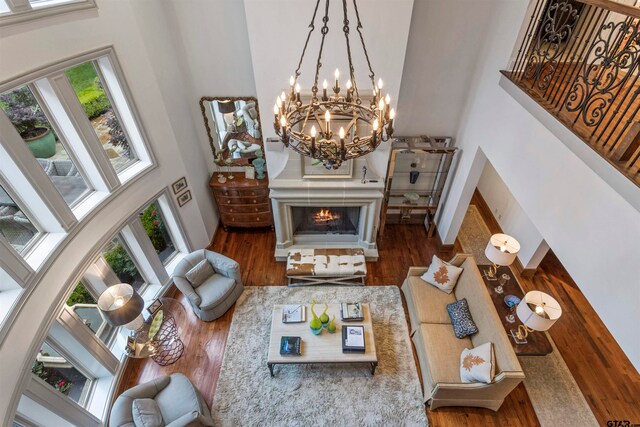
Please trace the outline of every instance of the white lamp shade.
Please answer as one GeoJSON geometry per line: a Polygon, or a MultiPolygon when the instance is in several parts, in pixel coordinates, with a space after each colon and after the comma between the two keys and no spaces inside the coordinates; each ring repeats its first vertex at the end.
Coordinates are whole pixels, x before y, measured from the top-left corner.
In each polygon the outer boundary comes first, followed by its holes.
{"type": "Polygon", "coordinates": [[[545,331],[549,329],[562,314],[562,310],[558,302],[554,298],[549,295],[539,291],[529,291],[517,306],[516,313],[521,322],[527,327],[536,331],[545,331]],[[541,313],[539,314],[535,311],[539,306],[541,313]]]}
{"type": "Polygon", "coordinates": [[[516,239],[506,234],[493,234],[490,239],[485,250],[485,254],[488,259],[495,264],[501,266],[507,266],[513,263],[520,249],[520,245],[516,239]]]}

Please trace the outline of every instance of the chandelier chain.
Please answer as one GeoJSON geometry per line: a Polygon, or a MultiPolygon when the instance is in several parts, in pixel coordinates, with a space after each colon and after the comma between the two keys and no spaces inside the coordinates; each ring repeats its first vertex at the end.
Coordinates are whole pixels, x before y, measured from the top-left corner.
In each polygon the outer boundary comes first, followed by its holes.
{"type": "Polygon", "coordinates": [[[304,57],[311,35],[315,28],[315,20],[318,9],[319,8],[320,0],[317,0],[313,15],[310,23],[308,27],[309,31],[305,42],[299,62],[297,67],[295,71],[295,75],[296,81],[300,74],[300,70],[304,57]]]}
{"type": "Polygon", "coordinates": [[[375,74],[372,68],[369,56],[366,47],[362,31],[363,26],[361,22],[356,0],[353,0],[354,8],[357,20],[357,24],[356,28],[359,34],[359,35],[365,56],[368,66],[370,72],[369,76],[375,90],[376,85],[375,82],[375,74]]]}
{"type": "Polygon", "coordinates": [[[350,33],[348,16],[347,13],[347,0],[342,0],[343,6],[343,12],[344,16],[343,23],[343,31],[345,36],[347,53],[349,66],[350,79],[357,98],[359,98],[359,94],[356,83],[355,78],[355,70],[353,64],[350,46],[349,33],[350,33]]]}
{"type": "Polygon", "coordinates": [[[316,71],[314,79],[314,83],[312,87],[313,96],[316,97],[318,90],[318,82],[320,69],[322,66],[321,59],[326,35],[329,31],[328,27],[329,15],[328,17],[329,9],[329,0],[326,0],[325,7],[325,15],[322,20],[323,22],[323,26],[321,30],[322,37],[317,60],[316,65],[316,71]]]}

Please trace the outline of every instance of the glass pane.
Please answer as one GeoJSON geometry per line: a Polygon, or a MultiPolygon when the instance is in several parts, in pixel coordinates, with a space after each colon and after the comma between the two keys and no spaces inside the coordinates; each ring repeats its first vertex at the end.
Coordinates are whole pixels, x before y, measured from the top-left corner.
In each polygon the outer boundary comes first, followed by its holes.
{"type": "Polygon", "coordinates": [[[67,76],[77,95],[79,100],[107,155],[116,171],[124,169],[131,161],[135,160],[135,155],[128,142],[105,91],[104,86],[97,73],[93,62],[90,61],[64,71],[67,76]]]}
{"type": "Polygon", "coordinates": [[[62,144],[45,114],[28,86],[26,85],[0,95],[0,105],[37,160],[67,203],[71,205],[88,192],[88,186],[81,175],[62,144]]]}
{"type": "Polygon", "coordinates": [[[118,237],[109,243],[103,252],[103,257],[122,283],[128,283],[138,292],[145,282],[135,265],[131,257],[123,244],[118,237]]]}
{"type": "Polygon", "coordinates": [[[29,2],[33,9],[48,7],[66,3],[69,3],[76,0],[29,0],[29,2]]]}
{"type": "Polygon", "coordinates": [[[59,392],[68,396],[77,403],[82,404],[90,384],[90,380],[78,370],[47,343],[45,342],[36,357],[36,360],[32,368],[33,373],[59,392]]]}
{"type": "Polygon", "coordinates": [[[7,4],[5,0],[0,0],[0,14],[9,13],[11,12],[11,10],[7,4]]]}
{"type": "Polygon", "coordinates": [[[162,262],[165,263],[176,251],[170,235],[165,224],[166,224],[163,218],[162,212],[156,202],[149,205],[140,215],[142,224],[162,262]]]}
{"type": "Polygon", "coordinates": [[[13,200],[6,192],[2,186],[0,186],[0,233],[20,254],[38,233],[37,229],[21,210],[13,200]]]}

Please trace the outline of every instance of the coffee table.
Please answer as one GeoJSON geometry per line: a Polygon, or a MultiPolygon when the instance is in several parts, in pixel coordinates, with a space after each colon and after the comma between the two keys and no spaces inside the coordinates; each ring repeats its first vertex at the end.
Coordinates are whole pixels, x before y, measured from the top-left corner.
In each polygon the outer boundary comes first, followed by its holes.
{"type": "MultiPolygon", "coordinates": [[[[330,304],[327,313],[330,317],[336,316],[335,322],[337,329],[335,333],[331,334],[324,329],[320,335],[314,335],[309,326],[309,321],[312,317],[309,304],[305,304],[306,310],[307,322],[299,323],[282,323],[282,305],[276,305],[273,309],[267,364],[272,377],[274,376],[274,366],[278,364],[322,364],[353,363],[367,363],[373,376],[378,363],[369,304],[363,303],[364,321],[360,322],[340,322],[340,304],[330,304]],[[364,326],[365,338],[365,353],[342,353],[342,325],[351,326],[360,325],[364,326]],[[280,345],[282,336],[301,336],[301,356],[280,356],[280,345]]],[[[324,309],[324,304],[316,304],[316,311],[317,315],[324,309]]]]}

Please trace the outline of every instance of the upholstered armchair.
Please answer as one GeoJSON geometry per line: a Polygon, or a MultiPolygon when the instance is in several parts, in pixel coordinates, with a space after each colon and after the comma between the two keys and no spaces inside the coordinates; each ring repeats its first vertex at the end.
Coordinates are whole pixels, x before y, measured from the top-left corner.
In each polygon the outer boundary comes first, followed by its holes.
{"type": "MultiPolygon", "coordinates": [[[[208,406],[199,392],[186,376],[179,373],[175,373],[170,376],[161,376],[147,383],[138,385],[126,391],[116,399],[110,413],[109,427],[135,427],[134,418],[134,400],[139,399],[152,399],[156,404],[151,403],[152,407],[157,409],[149,411],[148,400],[147,409],[142,416],[152,417],[160,415],[162,419],[159,424],[168,427],[177,427],[201,425],[210,426],[214,425],[208,406]]],[[[140,416],[139,411],[136,416],[140,416]]]]}
{"type": "Polygon", "coordinates": [[[244,288],[242,282],[239,264],[235,261],[218,253],[203,249],[191,253],[179,262],[174,271],[173,278],[175,284],[178,288],[187,298],[197,316],[204,321],[212,321],[223,315],[235,302],[242,293],[244,288]],[[198,286],[194,286],[185,276],[193,267],[205,259],[210,263],[215,273],[198,286]]]}

